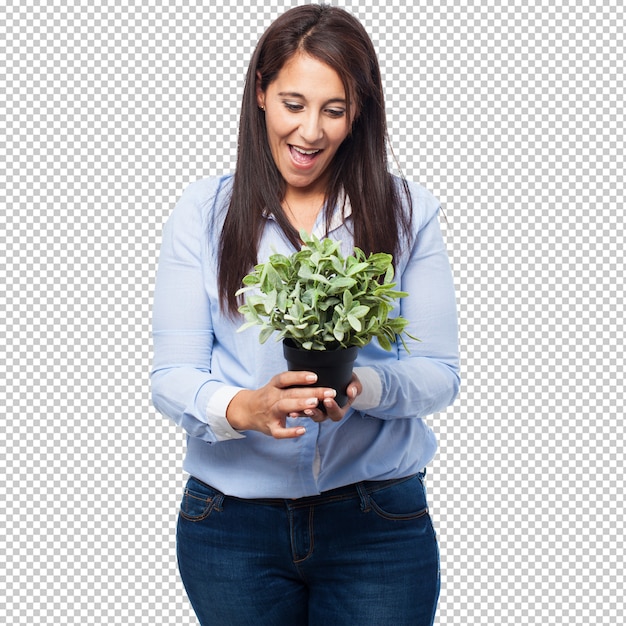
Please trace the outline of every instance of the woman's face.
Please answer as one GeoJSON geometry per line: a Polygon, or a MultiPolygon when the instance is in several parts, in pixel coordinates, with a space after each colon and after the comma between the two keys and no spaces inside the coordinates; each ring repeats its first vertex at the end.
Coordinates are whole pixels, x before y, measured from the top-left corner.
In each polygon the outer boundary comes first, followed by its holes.
{"type": "Polygon", "coordinates": [[[339,147],[349,133],[350,127],[346,109],[346,96],[342,81],[336,71],[329,66],[305,54],[296,53],[283,67],[274,81],[262,92],[257,78],[257,101],[259,106],[264,108],[269,146],[276,165],[287,184],[287,196],[295,194],[323,194],[326,190],[328,168],[339,147]]]}

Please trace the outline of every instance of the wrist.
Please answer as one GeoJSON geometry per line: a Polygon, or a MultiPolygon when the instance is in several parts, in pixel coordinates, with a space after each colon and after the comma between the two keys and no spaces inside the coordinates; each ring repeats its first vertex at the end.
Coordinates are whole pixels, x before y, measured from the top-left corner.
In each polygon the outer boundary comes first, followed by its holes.
{"type": "Polygon", "coordinates": [[[253,392],[251,390],[243,389],[233,396],[226,410],[226,418],[232,428],[239,431],[247,429],[246,419],[250,414],[249,405],[250,407],[250,398],[253,392]]]}

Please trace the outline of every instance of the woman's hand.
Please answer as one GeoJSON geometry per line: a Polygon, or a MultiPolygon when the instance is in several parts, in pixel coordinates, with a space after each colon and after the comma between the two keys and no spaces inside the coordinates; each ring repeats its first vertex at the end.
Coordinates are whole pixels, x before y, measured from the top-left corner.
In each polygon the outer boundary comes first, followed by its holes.
{"type": "Polygon", "coordinates": [[[279,439],[299,437],[306,432],[305,426],[286,427],[286,417],[307,417],[319,422],[329,418],[336,422],[342,419],[353,401],[362,390],[361,384],[354,374],[346,392],[350,401],[343,407],[339,407],[334,400],[336,394],[335,389],[311,386],[317,381],[317,377],[313,372],[297,371],[288,371],[275,376],[264,386],[256,390],[242,390],[233,397],[227,409],[226,418],[235,430],[255,430],[279,439]],[[326,413],[317,408],[320,401],[324,403],[326,413]]]}
{"type": "Polygon", "coordinates": [[[323,401],[325,412],[318,409],[313,410],[309,409],[304,410],[304,414],[317,422],[320,422],[330,418],[333,421],[340,421],[345,415],[355,399],[362,391],[362,385],[357,376],[353,372],[351,380],[347,388],[348,401],[343,407],[339,407],[335,401],[334,396],[330,397],[325,397],[323,401]]]}

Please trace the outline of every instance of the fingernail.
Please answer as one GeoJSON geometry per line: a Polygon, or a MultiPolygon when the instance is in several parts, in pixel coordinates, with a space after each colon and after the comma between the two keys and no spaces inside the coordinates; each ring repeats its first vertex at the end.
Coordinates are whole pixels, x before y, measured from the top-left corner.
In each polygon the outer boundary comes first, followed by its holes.
{"type": "Polygon", "coordinates": [[[309,374],[306,376],[306,380],[309,382],[315,382],[317,379],[317,375],[313,374],[309,374]]]}
{"type": "Polygon", "coordinates": [[[306,431],[307,430],[303,427],[300,427],[295,430],[296,435],[303,435],[306,431]]]}
{"type": "Polygon", "coordinates": [[[309,409],[305,409],[304,412],[307,416],[311,416],[315,413],[313,411],[309,409]]]}
{"type": "Polygon", "coordinates": [[[324,405],[328,407],[332,406],[332,398],[325,398],[324,401],[324,405]]]}
{"type": "Polygon", "coordinates": [[[318,399],[316,398],[310,398],[305,402],[310,406],[316,406],[318,402],[318,399]]]}
{"type": "Polygon", "coordinates": [[[336,391],[332,389],[330,389],[324,392],[324,397],[327,398],[334,398],[336,395],[336,391]]]}

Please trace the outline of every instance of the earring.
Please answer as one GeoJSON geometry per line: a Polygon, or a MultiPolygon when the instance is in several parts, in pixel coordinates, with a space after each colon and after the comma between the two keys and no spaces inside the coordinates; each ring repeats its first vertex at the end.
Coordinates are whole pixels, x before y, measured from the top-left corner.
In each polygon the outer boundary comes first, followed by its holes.
{"type": "Polygon", "coordinates": [[[263,111],[265,111],[265,106],[261,105],[263,106],[259,106],[259,109],[263,111]]]}

